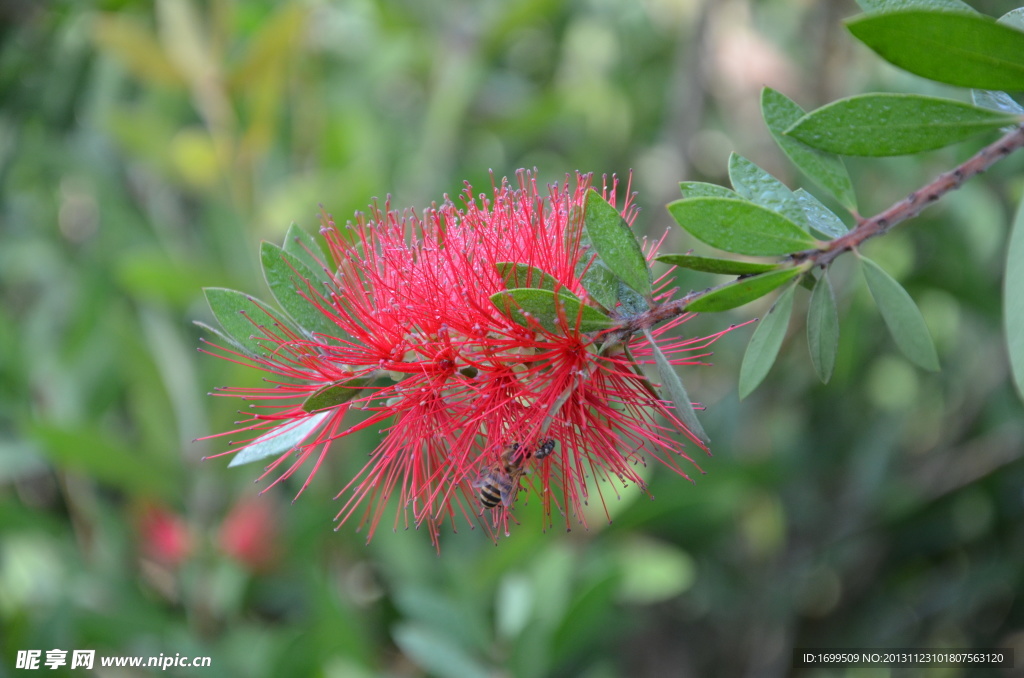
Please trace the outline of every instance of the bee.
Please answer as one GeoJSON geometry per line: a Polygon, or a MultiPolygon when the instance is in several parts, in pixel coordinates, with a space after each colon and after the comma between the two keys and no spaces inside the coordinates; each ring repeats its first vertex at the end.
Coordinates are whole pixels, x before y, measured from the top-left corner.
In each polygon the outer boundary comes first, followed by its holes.
{"type": "Polygon", "coordinates": [[[500,463],[492,466],[483,472],[473,484],[474,488],[478,489],[478,498],[485,509],[494,509],[500,504],[510,509],[520,488],[521,479],[525,471],[526,461],[532,457],[539,460],[548,456],[553,452],[556,443],[554,439],[546,439],[532,452],[519,453],[521,446],[517,441],[505,445],[500,458],[500,463]]]}

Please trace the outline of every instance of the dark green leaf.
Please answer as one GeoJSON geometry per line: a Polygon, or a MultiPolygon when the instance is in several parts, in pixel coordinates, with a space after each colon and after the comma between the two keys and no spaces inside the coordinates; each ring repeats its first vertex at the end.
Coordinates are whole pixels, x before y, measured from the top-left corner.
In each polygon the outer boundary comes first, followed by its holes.
{"type": "Polygon", "coordinates": [[[741,199],[741,196],[734,191],[726,187],[703,182],[680,182],[680,189],[684,199],[707,197],[715,197],[741,199]]]}
{"type": "Polygon", "coordinates": [[[358,395],[363,388],[373,382],[374,378],[349,378],[332,383],[320,388],[308,397],[302,404],[302,409],[306,412],[314,412],[334,407],[346,403],[358,395]]]}
{"type": "Polygon", "coordinates": [[[534,327],[533,320],[546,330],[553,333],[560,333],[565,326],[572,332],[576,327],[579,318],[579,332],[592,332],[608,328],[613,325],[613,320],[593,307],[582,305],[578,299],[557,295],[547,290],[523,288],[508,290],[494,294],[489,298],[505,316],[526,327],[534,327]]]}
{"type": "Polygon", "coordinates": [[[791,137],[785,136],[784,132],[799,119],[805,115],[805,111],[797,104],[781,93],[770,88],[764,88],[762,92],[761,107],[764,120],[773,138],[786,155],[801,171],[836,198],[842,206],[853,212],[857,209],[855,193],[849,175],[841,158],[807,146],[791,137]]]}
{"type": "Polygon", "coordinates": [[[907,94],[866,94],[836,101],[806,115],[785,132],[806,144],[826,151],[848,155],[871,156],[901,155],[939,148],[958,142],[976,134],[1018,122],[1016,117],[951,100],[907,94]]]}
{"type": "Polygon", "coordinates": [[[315,238],[297,225],[292,223],[286,234],[283,246],[283,250],[300,261],[323,282],[331,282],[331,277],[325,269],[327,259],[315,238]]]}
{"type": "Polygon", "coordinates": [[[538,268],[524,264],[508,262],[500,262],[495,264],[499,274],[503,279],[504,286],[509,289],[520,288],[532,288],[545,289],[554,291],[558,287],[561,293],[574,296],[567,288],[559,284],[555,278],[538,268]]]}
{"type": "Polygon", "coordinates": [[[857,0],[857,3],[864,12],[887,12],[917,9],[928,9],[938,11],[956,11],[970,13],[977,13],[974,9],[960,0],[857,0]]]}
{"type": "Polygon", "coordinates": [[[839,322],[833,290],[826,271],[818,280],[811,295],[808,311],[807,324],[807,337],[812,363],[816,372],[823,383],[828,383],[834,370],[838,346],[839,322]]]}
{"type": "Polygon", "coordinates": [[[674,201],[666,206],[677,223],[701,241],[725,251],[754,256],[776,256],[813,248],[821,244],[800,227],[776,212],[743,200],[720,198],[697,198],[674,201]]]}
{"type": "Polygon", "coordinates": [[[1024,33],[979,14],[912,10],[908,11],[865,15],[848,20],[847,25],[852,34],[884,58],[897,66],[922,77],[957,86],[999,90],[1024,90],[1024,33]]]}
{"type": "Polygon", "coordinates": [[[687,305],[687,310],[697,312],[718,312],[741,306],[765,295],[784,284],[789,280],[804,272],[802,268],[787,268],[740,279],[702,297],[687,305]]]}
{"type": "Polygon", "coordinates": [[[610,204],[594,189],[590,189],[586,197],[584,228],[595,251],[607,267],[614,275],[631,288],[645,297],[651,297],[651,278],[647,262],[635,234],[616,209],[610,204]]]}
{"type": "Polygon", "coordinates": [[[288,323],[273,316],[264,310],[268,305],[258,299],[234,290],[212,287],[203,289],[210,308],[226,334],[246,350],[250,355],[259,356],[267,352],[267,344],[254,337],[264,336],[263,326],[275,334],[279,332],[278,328],[284,328],[297,333],[288,323]]]}
{"type": "Polygon", "coordinates": [[[842,219],[823,204],[814,196],[803,189],[797,189],[794,193],[805,213],[813,229],[831,239],[847,234],[847,228],[842,219]]]}
{"type": "Polygon", "coordinates": [[[749,275],[774,270],[779,264],[772,264],[730,260],[683,254],[667,254],[656,257],[658,261],[692,270],[729,275],[749,275]]]}
{"type": "MultiPolygon", "coordinates": [[[[262,242],[261,247],[261,260],[264,276],[273,295],[280,305],[298,325],[308,332],[327,337],[338,337],[341,333],[340,328],[313,303],[323,292],[323,285],[318,281],[318,277],[297,258],[268,242],[262,242]]],[[[327,301],[320,301],[321,305],[327,301]]]]}
{"type": "Polygon", "coordinates": [[[251,443],[237,452],[227,467],[235,467],[287,452],[307,439],[332,413],[329,409],[301,418],[293,419],[279,425],[268,432],[260,436],[251,443]]]}
{"type": "Polygon", "coordinates": [[[752,336],[742,362],[740,370],[738,391],[741,399],[750,394],[763,380],[774,363],[788,328],[796,286],[791,284],[779,297],[773,305],[764,319],[760,321],[752,336]]]}
{"type": "Polygon", "coordinates": [[[808,226],[805,214],[789,187],[749,160],[733,152],[729,159],[729,177],[738,195],[756,204],[776,212],[807,231],[808,226]]]}
{"type": "Polygon", "coordinates": [[[1003,299],[1006,339],[1012,374],[1019,394],[1024,398],[1024,295],[1022,291],[1024,287],[1024,201],[1018,207],[1009,242],[1003,293],[1003,299]]]}
{"type": "Polygon", "coordinates": [[[870,291],[888,328],[896,343],[908,359],[926,370],[937,371],[939,367],[937,354],[925,321],[920,311],[910,296],[900,284],[870,259],[861,257],[862,269],[870,291]]]}
{"type": "Polygon", "coordinates": [[[670,397],[675,406],[675,414],[691,433],[704,443],[709,444],[710,440],[700,423],[693,408],[692,403],[679,377],[671,363],[660,349],[649,329],[644,329],[644,334],[652,350],[663,387],[667,390],[670,397]]]}
{"type": "MultiPolygon", "coordinates": [[[[972,99],[975,104],[982,107],[1015,115],[1024,115],[1024,106],[1022,106],[1007,93],[1000,91],[980,89],[972,89],[972,99]]],[[[1008,12],[998,19],[998,23],[1012,27],[1018,30],[1024,30],[1024,8],[1018,8],[1008,12]]]]}

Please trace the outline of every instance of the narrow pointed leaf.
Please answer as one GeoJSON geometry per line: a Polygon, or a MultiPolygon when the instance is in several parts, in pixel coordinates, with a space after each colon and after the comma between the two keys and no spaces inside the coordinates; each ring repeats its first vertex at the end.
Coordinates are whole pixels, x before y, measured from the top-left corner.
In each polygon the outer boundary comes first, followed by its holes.
{"type": "Polygon", "coordinates": [[[999,90],[1024,90],[1024,33],[980,14],[913,10],[860,16],[847,21],[847,26],[853,35],[891,63],[914,74],[940,82],[957,86],[999,90]]]}
{"type": "Polygon", "coordinates": [[[980,133],[1016,123],[1017,117],[946,99],[906,94],[867,94],[839,100],[809,113],[794,124],[785,134],[815,148],[839,154],[859,156],[885,156],[909,154],[948,146],[980,133]]]}
{"type": "Polygon", "coordinates": [[[786,334],[791,314],[796,285],[792,285],[782,293],[764,318],[760,321],[751,338],[741,364],[738,389],[741,399],[752,393],[763,380],[774,363],[786,334]]]}
{"type": "Polygon", "coordinates": [[[816,283],[810,299],[807,321],[807,337],[813,367],[823,383],[828,383],[834,371],[838,346],[839,322],[833,290],[827,274],[825,272],[816,283]]]}
{"type": "MultiPolygon", "coordinates": [[[[982,89],[972,89],[972,99],[975,105],[982,107],[1015,115],[1024,115],[1024,106],[1022,106],[1008,94],[1002,91],[982,89]]],[[[998,19],[998,23],[1006,25],[1019,30],[1024,30],[1024,8],[1018,8],[1008,12],[998,19]]]]}
{"type": "Polygon", "coordinates": [[[307,412],[314,412],[334,407],[348,402],[359,394],[362,389],[373,382],[374,378],[349,378],[329,384],[319,389],[309,396],[302,404],[302,409],[307,412]]]}
{"type": "Polygon", "coordinates": [[[505,287],[509,289],[522,288],[534,288],[552,290],[559,286],[561,293],[571,295],[571,291],[560,285],[554,277],[538,268],[524,264],[508,262],[499,262],[494,265],[502,277],[505,287]]]}
{"type": "Polygon", "coordinates": [[[557,333],[562,331],[563,324],[560,318],[564,318],[564,324],[571,330],[575,327],[579,317],[579,332],[592,332],[608,328],[613,325],[613,320],[593,307],[582,305],[578,299],[557,295],[547,290],[523,288],[508,290],[494,294],[490,298],[502,314],[525,327],[533,327],[530,318],[550,332],[557,333]]]}
{"type": "Polygon", "coordinates": [[[803,272],[802,268],[786,268],[741,279],[706,295],[687,305],[687,310],[697,312],[718,312],[738,307],[750,302],[767,294],[803,272]]]}
{"type": "Polygon", "coordinates": [[[772,137],[790,160],[806,175],[833,196],[844,207],[851,211],[856,211],[857,207],[853,185],[842,159],[837,156],[810,147],[783,133],[805,114],[805,111],[796,103],[781,93],[770,88],[763,88],[761,102],[762,115],[772,137]]]}
{"type": "Polygon", "coordinates": [[[297,324],[309,333],[314,333],[327,337],[335,337],[341,334],[340,328],[327,317],[310,299],[317,299],[316,293],[322,293],[322,285],[315,274],[297,258],[271,243],[264,241],[261,246],[261,262],[265,279],[274,297],[280,305],[297,324]]]}
{"type": "Polygon", "coordinates": [[[235,467],[284,453],[306,440],[333,412],[327,410],[299,419],[290,420],[276,427],[258,438],[235,454],[227,467],[235,467]]]}
{"type": "Polygon", "coordinates": [[[742,199],[740,195],[734,191],[726,187],[704,182],[680,182],[680,189],[684,199],[707,197],[714,197],[738,199],[742,199]]]}
{"type": "Polygon", "coordinates": [[[1003,300],[1006,338],[1012,375],[1019,394],[1024,400],[1024,295],[1022,291],[1024,287],[1024,201],[1017,209],[1008,246],[1008,252],[1003,292],[1003,300]]]}
{"type": "Polygon", "coordinates": [[[819,243],[800,227],[776,212],[744,200],[717,198],[697,198],[673,201],[666,206],[677,223],[699,240],[719,249],[734,253],[755,256],[778,256],[816,247],[819,243]]]}
{"type": "Polygon", "coordinates": [[[734,152],[729,159],[729,176],[736,192],[742,197],[758,205],[779,213],[806,231],[808,226],[805,214],[789,187],[754,163],[734,152]]]}
{"type": "Polygon", "coordinates": [[[618,304],[614,309],[620,316],[625,317],[633,316],[647,311],[651,308],[646,299],[620,281],[618,287],[618,304]]]}
{"type": "Polygon", "coordinates": [[[748,275],[766,272],[777,268],[779,264],[773,264],[731,260],[684,254],[665,254],[657,257],[657,260],[672,265],[692,270],[729,275],[748,275]]]}
{"type": "Polygon", "coordinates": [[[327,260],[322,250],[314,237],[296,224],[292,223],[287,231],[283,245],[283,250],[304,264],[321,282],[330,282],[331,278],[325,267],[327,260]]]}
{"type": "Polygon", "coordinates": [[[823,204],[814,196],[801,188],[793,192],[804,210],[812,229],[830,238],[835,238],[846,234],[848,230],[842,219],[823,204]]]}
{"type": "Polygon", "coordinates": [[[224,332],[200,321],[193,321],[193,323],[205,332],[215,336],[224,343],[226,348],[230,348],[251,357],[258,357],[257,355],[244,346],[238,341],[224,332]]]}
{"type": "Polygon", "coordinates": [[[894,340],[906,357],[924,369],[934,371],[939,369],[938,357],[933,342],[922,314],[905,289],[874,262],[861,256],[862,269],[870,291],[887,326],[894,340]]]}
{"type": "Polygon", "coordinates": [[[259,356],[267,353],[267,344],[254,338],[264,334],[260,327],[266,327],[271,333],[280,334],[279,328],[286,328],[293,332],[297,332],[289,323],[270,314],[263,310],[268,304],[246,294],[230,289],[212,287],[203,289],[211,310],[226,334],[254,356],[259,356]]]}
{"type": "Polygon", "coordinates": [[[616,209],[605,200],[594,189],[590,189],[586,197],[584,228],[595,250],[609,270],[624,283],[644,297],[651,297],[651,278],[646,259],[635,234],[616,209]]]}
{"type": "Polygon", "coordinates": [[[662,384],[675,406],[675,414],[691,433],[706,444],[710,444],[710,440],[699,421],[691,401],[674,367],[658,346],[649,329],[644,329],[644,334],[652,350],[662,384]]]}

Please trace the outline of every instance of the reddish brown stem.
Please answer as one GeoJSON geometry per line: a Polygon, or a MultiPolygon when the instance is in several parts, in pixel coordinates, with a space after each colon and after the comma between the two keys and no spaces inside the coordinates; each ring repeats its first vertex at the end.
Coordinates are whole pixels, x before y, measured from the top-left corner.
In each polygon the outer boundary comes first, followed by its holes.
{"type": "MultiPolygon", "coordinates": [[[[825,247],[794,253],[787,258],[792,266],[810,261],[817,266],[826,266],[842,253],[855,249],[868,239],[884,234],[900,223],[916,216],[926,207],[937,201],[945,194],[958,188],[967,180],[983,172],[1001,159],[1024,146],[1024,127],[1016,127],[994,143],[984,148],[965,162],[934,180],[873,217],[863,219],[857,216],[857,225],[846,234],[827,243],[825,247]]],[[[625,320],[616,329],[612,336],[622,341],[633,333],[656,325],[686,311],[687,306],[694,301],[733,283],[733,281],[698,291],[692,291],[682,297],[625,320]]]]}

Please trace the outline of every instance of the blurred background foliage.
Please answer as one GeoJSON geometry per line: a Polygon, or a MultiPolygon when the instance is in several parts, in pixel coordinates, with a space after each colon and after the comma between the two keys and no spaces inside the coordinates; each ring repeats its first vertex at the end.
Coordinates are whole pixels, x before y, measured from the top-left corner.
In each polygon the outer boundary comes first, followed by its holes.
{"type": "MultiPolygon", "coordinates": [[[[478,191],[521,167],[537,167],[544,182],[577,170],[634,175],[644,231],[659,235],[672,225],[663,207],[683,179],[726,182],[726,156],[734,149],[794,184],[800,181],[771,142],[757,111],[760,87],[773,86],[810,109],[839,96],[873,90],[950,93],[879,62],[845,33],[840,20],[858,11],[851,0],[639,0],[334,0],[9,0],[0,4],[0,560],[0,675],[12,674],[17,649],[92,648],[105,655],[210,655],[212,669],[170,670],[169,675],[422,676],[839,676],[843,671],[790,669],[793,646],[1014,647],[1024,663],[1024,411],[1010,384],[1000,335],[999,284],[1009,215],[1022,191],[1022,158],[1013,157],[868,249],[919,301],[940,350],[942,373],[922,373],[899,357],[851,261],[834,268],[842,328],[839,365],[830,385],[816,383],[797,322],[768,381],[743,403],[734,386],[749,327],[717,343],[713,366],[685,371],[689,392],[709,407],[702,417],[716,446],[694,486],[662,469],[648,469],[653,502],[634,489],[606,490],[612,524],[597,506],[588,529],[544,529],[536,504],[518,506],[521,525],[495,547],[479,529],[444,535],[439,557],[424,533],[386,524],[368,546],[352,524],[332,533],[333,496],[377,441],[373,430],[339,443],[307,493],[292,506],[295,482],[258,497],[252,467],[228,470],[224,459],[200,462],[227,440],[192,441],[230,427],[239,403],[202,395],[219,384],[254,384],[259,376],[196,352],[200,334],[192,320],[211,321],[199,288],[219,284],[266,296],[258,267],[258,241],[280,241],[291,221],[315,231],[318,202],[341,219],[390,192],[396,206],[425,206],[471,181],[478,191]]],[[[974,152],[980,142],[917,157],[849,162],[864,214],[872,214],[974,152]]],[[[766,312],[756,303],[729,315],[703,316],[684,329],[704,334],[766,312]]],[[[685,271],[680,288],[707,286],[712,276],[685,271]]],[[[976,0],[975,7],[997,17],[1013,5],[976,0]]],[[[691,248],[676,228],[666,251],[691,248]]],[[[1005,675],[949,668],[942,676],[1005,675]]]]}

